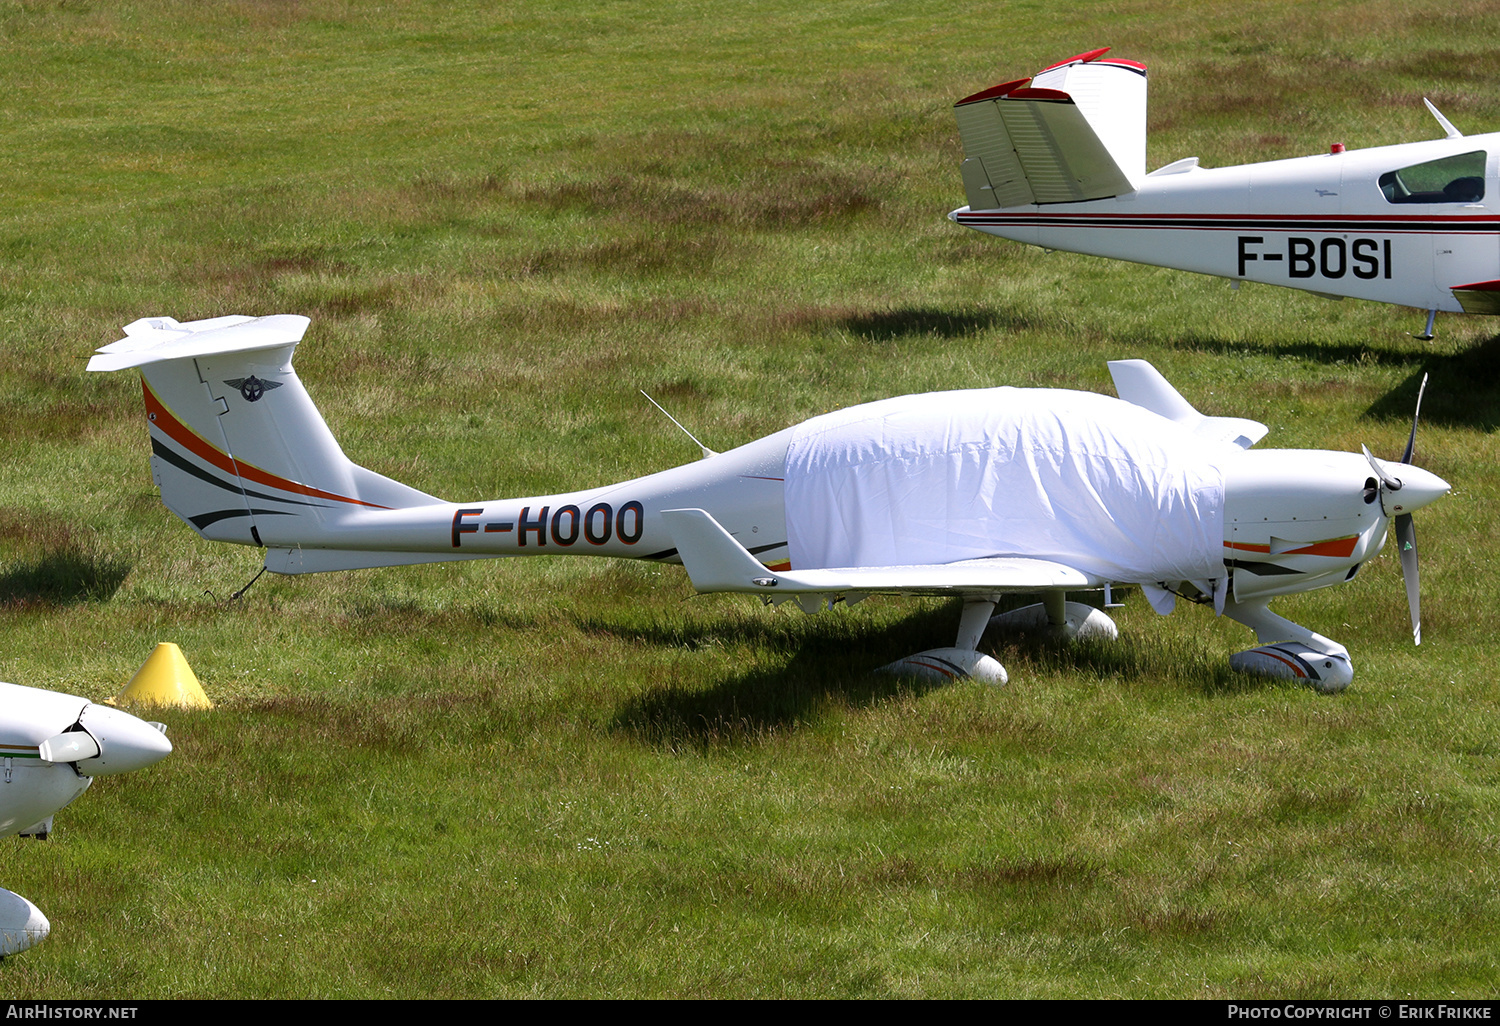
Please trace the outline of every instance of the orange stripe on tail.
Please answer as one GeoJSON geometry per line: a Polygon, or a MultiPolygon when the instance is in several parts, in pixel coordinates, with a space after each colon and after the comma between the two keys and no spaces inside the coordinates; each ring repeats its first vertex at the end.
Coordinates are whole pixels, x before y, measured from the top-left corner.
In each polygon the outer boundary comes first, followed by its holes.
{"type": "Polygon", "coordinates": [[[214,446],[178,419],[155,394],[143,377],[142,382],[146,408],[149,421],[175,442],[204,461],[233,476],[292,493],[379,509],[390,508],[293,482],[270,473],[245,462],[234,459],[214,446]]]}

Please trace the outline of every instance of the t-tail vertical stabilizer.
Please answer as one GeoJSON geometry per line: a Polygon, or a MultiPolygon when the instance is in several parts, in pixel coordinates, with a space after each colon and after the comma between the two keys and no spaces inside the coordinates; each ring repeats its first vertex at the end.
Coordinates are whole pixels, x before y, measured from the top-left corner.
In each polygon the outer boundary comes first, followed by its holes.
{"type": "Polygon", "coordinates": [[[317,535],[322,524],[349,511],[432,505],[440,500],[351,463],[338,445],[292,367],[292,356],[310,321],[303,316],[281,315],[256,318],[232,316],[183,323],[167,317],[143,318],[125,327],[126,337],[100,349],[87,366],[90,371],[140,369],[151,441],[153,477],[168,507],[206,539],[261,546],[263,535],[317,535]]]}

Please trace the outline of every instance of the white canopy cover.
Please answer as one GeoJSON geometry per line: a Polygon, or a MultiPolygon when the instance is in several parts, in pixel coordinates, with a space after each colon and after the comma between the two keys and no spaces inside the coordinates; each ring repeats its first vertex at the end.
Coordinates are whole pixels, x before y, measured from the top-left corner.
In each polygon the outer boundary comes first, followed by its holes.
{"type": "Polygon", "coordinates": [[[1094,575],[1125,583],[1223,578],[1224,477],[1219,465],[1242,451],[1234,445],[1202,443],[1172,421],[1128,402],[1091,392],[1003,387],[905,396],[852,407],[808,420],[794,430],[786,461],[785,494],[791,564],[796,569],[936,564],[993,556],[1025,556],[1055,560],[1094,575]]]}

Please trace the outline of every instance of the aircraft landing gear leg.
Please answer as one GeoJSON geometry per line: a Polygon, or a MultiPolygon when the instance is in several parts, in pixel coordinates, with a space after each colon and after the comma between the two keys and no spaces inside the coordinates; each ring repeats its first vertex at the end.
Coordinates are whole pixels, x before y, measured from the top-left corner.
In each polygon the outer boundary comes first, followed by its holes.
{"type": "Polygon", "coordinates": [[[1065,592],[1053,591],[1045,594],[1042,604],[1046,613],[1049,630],[1056,631],[1066,627],[1067,617],[1065,592]]]}
{"type": "Polygon", "coordinates": [[[960,649],[975,650],[991,618],[996,601],[987,599],[965,599],[955,647],[960,649]]]}
{"type": "Polygon", "coordinates": [[[998,661],[975,650],[989,621],[997,600],[987,597],[966,597],[955,647],[929,650],[901,659],[879,668],[877,672],[939,683],[956,680],[971,679],[996,685],[1007,684],[1008,677],[1004,668],[998,661]]]}
{"type": "Polygon", "coordinates": [[[1237,671],[1274,678],[1305,680],[1320,693],[1336,693],[1345,689],[1352,680],[1353,672],[1347,649],[1340,644],[1269,611],[1266,602],[1241,604],[1230,598],[1225,604],[1223,614],[1253,629],[1262,645],[1230,656],[1230,666],[1237,671]]]}
{"type": "Polygon", "coordinates": [[[1429,341],[1435,337],[1434,332],[1435,320],[1437,309],[1429,309],[1425,329],[1423,334],[1415,336],[1418,340],[1429,341]]]}

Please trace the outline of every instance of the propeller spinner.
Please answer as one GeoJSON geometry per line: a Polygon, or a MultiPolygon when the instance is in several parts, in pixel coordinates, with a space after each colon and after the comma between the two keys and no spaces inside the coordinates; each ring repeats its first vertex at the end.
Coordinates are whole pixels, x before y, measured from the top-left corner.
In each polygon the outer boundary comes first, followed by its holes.
{"type": "Polygon", "coordinates": [[[47,763],[74,763],[85,775],[96,776],[127,772],[153,764],[172,752],[172,746],[165,734],[165,725],[143,721],[125,712],[105,706],[91,704],[86,706],[76,727],[47,739],[37,747],[40,760],[47,763]]]}

